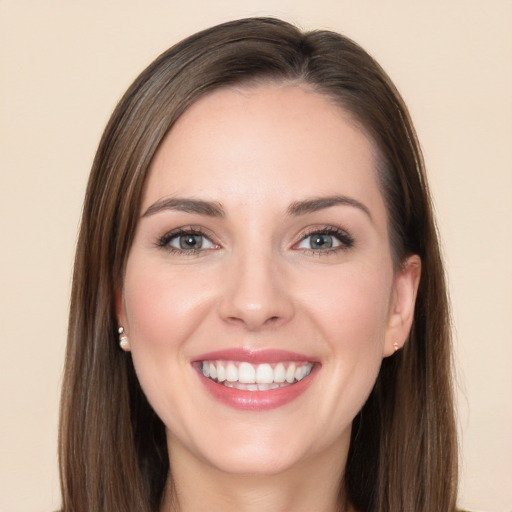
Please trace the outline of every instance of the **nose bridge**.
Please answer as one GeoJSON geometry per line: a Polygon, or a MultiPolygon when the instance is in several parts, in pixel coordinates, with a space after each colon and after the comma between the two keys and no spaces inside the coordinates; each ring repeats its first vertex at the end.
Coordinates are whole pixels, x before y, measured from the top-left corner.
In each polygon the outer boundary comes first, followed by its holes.
{"type": "Polygon", "coordinates": [[[276,325],[286,323],[293,314],[293,305],[289,294],[286,288],[283,270],[278,257],[269,245],[252,245],[239,247],[233,257],[226,274],[226,284],[222,298],[221,315],[226,321],[243,324],[250,330],[256,330],[269,325],[276,325]]]}

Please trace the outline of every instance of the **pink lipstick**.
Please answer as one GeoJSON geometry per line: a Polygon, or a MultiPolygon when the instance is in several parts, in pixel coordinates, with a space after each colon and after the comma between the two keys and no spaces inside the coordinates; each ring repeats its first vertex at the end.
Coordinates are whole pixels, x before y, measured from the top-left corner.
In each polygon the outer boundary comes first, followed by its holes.
{"type": "Polygon", "coordinates": [[[321,365],[312,358],[305,355],[287,351],[273,350],[229,349],[202,354],[193,361],[193,365],[196,370],[201,381],[211,395],[217,400],[229,406],[244,410],[266,410],[282,406],[294,400],[304,393],[312,382],[321,365]]]}

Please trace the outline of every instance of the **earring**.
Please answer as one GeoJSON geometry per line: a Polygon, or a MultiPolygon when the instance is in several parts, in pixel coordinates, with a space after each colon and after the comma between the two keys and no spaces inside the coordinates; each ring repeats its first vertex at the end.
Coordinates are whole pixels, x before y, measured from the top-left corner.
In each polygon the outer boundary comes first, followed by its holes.
{"type": "Polygon", "coordinates": [[[124,328],[119,326],[118,330],[119,336],[119,344],[120,346],[123,351],[128,351],[130,348],[128,339],[124,332],[124,328]]]}
{"type": "Polygon", "coordinates": [[[398,351],[399,347],[399,345],[397,341],[396,340],[393,344],[394,350],[395,352],[398,351]]]}

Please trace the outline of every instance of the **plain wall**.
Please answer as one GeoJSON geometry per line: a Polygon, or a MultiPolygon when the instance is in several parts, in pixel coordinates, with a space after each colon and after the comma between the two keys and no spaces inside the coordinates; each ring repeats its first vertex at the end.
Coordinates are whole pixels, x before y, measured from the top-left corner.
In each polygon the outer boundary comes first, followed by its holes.
{"type": "Polygon", "coordinates": [[[452,297],[456,351],[458,411],[461,440],[461,503],[474,510],[505,512],[512,511],[512,348],[510,323],[512,307],[512,4],[509,0],[454,1],[300,0],[249,1],[231,0],[201,1],[125,0],[0,0],[0,483],[0,510],[7,512],[49,511],[59,506],[57,459],[57,421],[73,255],[86,180],[101,132],[120,95],[143,68],[167,47],[197,30],[230,19],[258,15],[277,15],[307,28],[330,28],[352,37],[376,57],[397,84],[411,110],[425,154],[445,253],[452,297]]]}

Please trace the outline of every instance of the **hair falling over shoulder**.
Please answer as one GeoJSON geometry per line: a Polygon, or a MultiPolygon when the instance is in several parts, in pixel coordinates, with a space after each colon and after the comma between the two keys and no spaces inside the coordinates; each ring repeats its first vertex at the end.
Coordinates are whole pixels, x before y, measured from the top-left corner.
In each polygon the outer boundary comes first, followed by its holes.
{"type": "Polygon", "coordinates": [[[384,360],[374,390],[353,423],[351,444],[343,485],[352,505],[360,512],[450,512],[456,510],[457,476],[457,446],[452,394],[450,320],[444,273],[422,155],[406,106],[386,73],[362,48],[348,38],[329,31],[304,32],[278,19],[256,18],[229,22],[193,35],[162,54],[135,80],[115,109],[100,142],[89,179],[75,260],[60,421],[60,472],[64,512],[157,512],[170,471],[164,426],[149,405],[137,381],[131,359],[119,349],[114,295],[121,285],[124,266],[133,238],[148,168],[158,146],[181,114],[200,97],[221,87],[263,81],[304,83],[330,98],[352,114],[376,144],[379,152],[378,175],[389,215],[392,249],[397,268],[407,255],[418,254],[422,261],[422,273],[412,331],[403,351],[384,360]]]}

